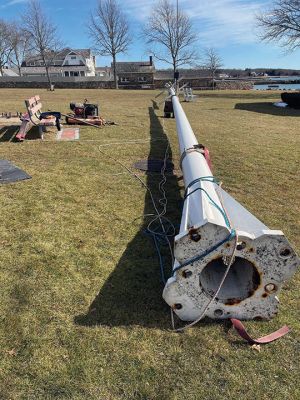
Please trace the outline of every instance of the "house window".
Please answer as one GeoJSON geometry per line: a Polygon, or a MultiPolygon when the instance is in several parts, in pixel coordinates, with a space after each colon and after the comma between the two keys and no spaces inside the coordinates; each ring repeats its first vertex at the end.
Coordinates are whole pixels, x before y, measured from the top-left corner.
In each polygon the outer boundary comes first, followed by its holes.
{"type": "Polygon", "coordinates": [[[85,76],[85,72],[84,71],[80,71],[80,76],[85,76]]]}
{"type": "Polygon", "coordinates": [[[126,83],[124,82],[129,82],[130,81],[128,77],[122,77],[120,78],[122,83],[123,82],[126,83]]]}
{"type": "Polygon", "coordinates": [[[65,71],[65,77],[69,77],[69,71],[65,71]]]}
{"type": "Polygon", "coordinates": [[[140,76],[139,78],[138,76],[138,81],[141,82],[146,82],[147,78],[144,76],[140,76]]]}
{"type": "Polygon", "coordinates": [[[76,60],[76,56],[71,56],[72,61],[73,60],[76,60]]]}

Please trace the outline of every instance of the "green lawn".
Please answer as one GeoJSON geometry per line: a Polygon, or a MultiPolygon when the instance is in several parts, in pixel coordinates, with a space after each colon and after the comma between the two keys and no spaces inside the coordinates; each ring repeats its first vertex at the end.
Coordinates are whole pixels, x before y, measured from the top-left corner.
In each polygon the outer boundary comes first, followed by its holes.
{"type": "MultiPolygon", "coordinates": [[[[246,323],[253,336],[263,335],[287,323],[293,330],[288,336],[257,351],[243,342],[226,323],[205,320],[183,334],[171,333],[169,311],[161,296],[163,287],[160,279],[159,264],[151,239],[144,234],[144,226],[149,219],[142,215],[154,212],[148,193],[119,165],[103,155],[98,148],[130,167],[139,159],[163,157],[168,137],[171,143],[171,157],[175,165],[175,175],[170,175],[166,186],[168,199],[168,216],[175,224],[179,223],[183,184],[180,178],[178,146],[174,119],[162,119],[162,111],[151,101],[158,92],[146,91],[74,90],[39,91],[45,108],[67,112],[69,101],[79,101],[87,97],[90,102],[98,102],[103,116],[120,124],[99,129],[80,127],[80,142],[58,142],[54,140],[54,131],[46,135],[46,140],[28,140],[23,143],[9,141],[14,129],[0,128],[0,158],[12,161],[31,175],[31,180],[0,186],[1,221],[0,234],[0,399],[98,399],[109,400],[138,399],[142,400],[247,399],[299,399],[300,324],[299,319],[299,274],[286,285],[280,296],[281,303],[279,315],[272,321],[246,323]]],[[[202,92],[195,103],[182,103],[199,142],[208,145],[212,157],[214,174],[223,181],[224,188],[271,228],[283,230],[294,246],[300,248],[299,227],[299,135],[300,111],[277,109],[270,104],[280,97],[274,92],[202,92]]],[[[0,111],[24,110],[23,100],[35,94],[35,90],[0,89],[0,111]]],[[[153,190],[157,198],[159,176],[137,173],[153,190]]]]}

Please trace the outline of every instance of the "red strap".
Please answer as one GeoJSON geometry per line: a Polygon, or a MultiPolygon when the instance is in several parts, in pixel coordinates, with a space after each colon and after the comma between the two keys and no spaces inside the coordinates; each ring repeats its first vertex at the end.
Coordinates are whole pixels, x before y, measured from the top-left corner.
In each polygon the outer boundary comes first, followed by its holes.
{"type": "Polygon", "coordinates": [[[204,147],[204,156],[208,165],[211,170],[212,170],[212,165],[210,156],[210,152],[209,152],[208,148],[204,147]]]}
{"type": "Polygon", "coordinates": [[[278,339],[283,336],[287,334],[289,330],[288,326],[284,326],[278,330],[266,336],[257,339],[253,339],[247,332],[243,324],[239,320],[235,319],[231,319],[231,321],[234,327],[241,337],[247,341],[251,344],[266,344],[278,339]]]}

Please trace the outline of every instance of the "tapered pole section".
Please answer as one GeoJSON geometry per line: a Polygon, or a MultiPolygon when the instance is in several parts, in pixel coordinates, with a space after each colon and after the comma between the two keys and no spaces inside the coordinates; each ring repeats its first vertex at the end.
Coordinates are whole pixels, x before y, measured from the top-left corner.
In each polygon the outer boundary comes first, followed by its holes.
{"type": "Polygon", "coordinates": [[[172,99],[173,108],[176,121],[176,125],[181,157],[181,166],[183,173],[186,190],[189,186],[189,193],[200,187],[199,179],[206,177],[212,177],[211,181],[201,180],[201,186],[205,191],[199,190],[190,195],[187,203],[189,211],[188,216],[188,221],[184,214],[182,219],[187,220],[186,229],[197,225],[201,225],[208,220],[218,225],[226,227],[224,218],[216,206],[212,203],[211,199],[215,202],[218,207],[222,208],[220,200],[216,192],[217,186],[213,181],[212,172],[202,152],[198,147],[199,144],[177,96],[171,87],[170,92],[172,99]],[[190,184],[195,181],[193,185],[190,184]]]}

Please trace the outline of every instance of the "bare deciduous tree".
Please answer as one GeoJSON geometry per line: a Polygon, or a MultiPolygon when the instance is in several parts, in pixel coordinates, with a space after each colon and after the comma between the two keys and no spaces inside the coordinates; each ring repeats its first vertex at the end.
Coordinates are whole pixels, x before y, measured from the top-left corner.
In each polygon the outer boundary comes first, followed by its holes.
{"type": "Polygon", "coordinates": [[[147,44],[151,46],[150,50],[157,59],[172,65],[174,72],[182,65],[192,65],[197,59],[197,55],[193,46],[197,39],[197,36],[193,30],[192,24],[190,19],[182,10],[177,7],[169,0],[159,0],[153,7],[152,13],[147,22],[144,28],[144,34],[147,40],[147,44]]]}
{"type": "Polygon", "coordinates": [[[37,0],[30,0],[29,3],[27,12],[23,16],[24,26],[24,30],[28,36],[30,41],[33,52],[40,57],[45,69],[49,85],[51,88],[51,77],[49,71],[55,57],[62,45],[58,37],[57,28],[43,11],[40,2],[37,0]]]}
{"type": "Polygon", "coordinates": [[[19,27],[17,23],[14,23],[12,26],[11,39],[12,51],[9,58],[10,64],[18,68],[19,73],[20,77],[22,75],[21,70],[22,63],[26,56],[29,52],[30,48],[30,38],[29,34],[19,27]]]}
{"type": "Polygon", "coordinates": [[[300,46],[300,0],[276,0],[270,10],[257,16],[258,24],[262,31],[261,39],[265,41],[279,41],[285,47],[291,51],[300,46]]]}
{"type": "Polygon", "coordinates": [[[204,62],[203,67],[209,71],[212,81],[212,87],[214,91],[215,85],[215,75],[218,69],[219,70],[222,66],[222,60],[215,48],[206,48],[204,55],[204,62]]]}
{"type": "Polygon", "coordinates": [[[118,54],[126,52],[131,41],[129,34],[129,26],[126,18],[120,6],[116,0],[98,0],[98,4],[96,10],[91,14],[88,29],[91,39],[93,40],[94,46],[98,54],[104,56],[111,56],[113,61],[114,79],[116,90],[118,86],[116,64],[116,57],[118,54]]]}
{"type": "Polygon", "coordinates": [[[3,67],[8,63],[10,55],[12,51],[12,45],[10,35],[11,33],[10,24],[9,24],[3,20],[0,20],[0,75],[3,75],[3,67]]]}

